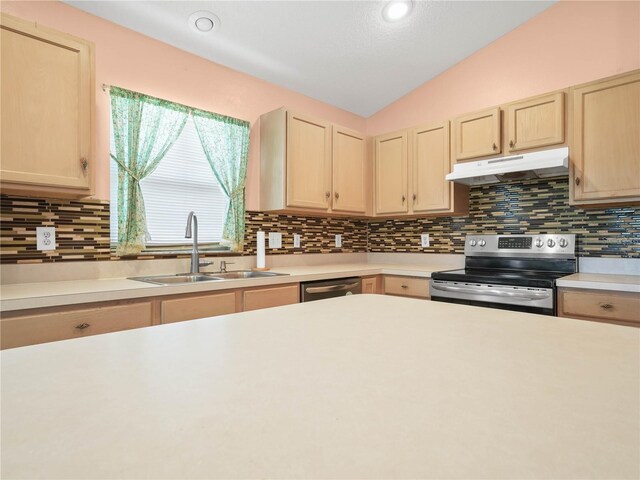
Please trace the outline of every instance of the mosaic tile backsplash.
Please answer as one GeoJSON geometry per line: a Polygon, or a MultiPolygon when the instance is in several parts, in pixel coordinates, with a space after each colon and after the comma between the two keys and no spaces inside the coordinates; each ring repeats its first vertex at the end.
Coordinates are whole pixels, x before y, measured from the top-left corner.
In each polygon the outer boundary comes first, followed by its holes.
{"type": "MultiPolygon", "coordinates": [[[[370,221],[342,218],[307,217],[247,211],[247,231],[244,255],[255,255],[257,230],[283,232],[283,249],[268,250],[268,254],[301,253],[402,252],[449,253],[463,253],[465,235],[469,233],[483,234],[556,233],[577,233],[578,255],[597,257],[640,258],[640,207],[621,207],[595,210],[576,208],[568,205],[568,179],[534,180],[471,188],[469,216],[370,221]],[[422,232],[431,234],[431,247],[420,247],[420,236],[422,232]],[[302,234],[302,248],[293,249],[293,232],[302,234]],[[343,234],[343,246],[339,250],[334,247],[334,234],[343,234]]],[[[109,203],[97,200],[54,200],[32,199],[1,195],[0,243],[2,263],[28,263],[118,259],[111,255],[109,240],[109,203]],[[58,249],[51,252],[36,251],[35,226],[56,226],[58,249]]],[[[186,254],[156,255],[163,258],[187,258],[186,254]]],[[[137,258],[154,259],[153,255],[144,255],[137,258]]],[[[226,254],[216,253],[203,256],[226,254]]]]}
{"type": "Polygon", "coordinates": [[[368,223],[368,248],[370,252],[416,252],[439,253],[464,253],[464,237],[469,234],[576,233],[578,256],[632,258],[640,258],[640,207],[624,207],[601,209],[585,209],[569,206],[568,178],[551,180],[533,180],[470,188],[469,216],[460,217],[447,217],[374,221],[368,223]],[[420,246],[420,233],[430,233],[431,246],[425,249],[420,246]]]}

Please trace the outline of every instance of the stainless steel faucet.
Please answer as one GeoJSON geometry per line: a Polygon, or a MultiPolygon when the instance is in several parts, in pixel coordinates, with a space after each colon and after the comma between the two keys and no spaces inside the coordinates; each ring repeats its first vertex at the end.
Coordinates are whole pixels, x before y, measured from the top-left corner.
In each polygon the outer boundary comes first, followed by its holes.
{"type": "Polygon", "coordinates": [[[199,263],[198,240],[198,226],[197,217],[193,211],[191,211],[188,216],[186,229],[185,234],[185,238],[193,238],[190,273],[195,274],[199,273],[199,268],[206,266],[211,264],[212,262],[199,263]],[[191,228],[193,223],[193,229],[191,228]]]}

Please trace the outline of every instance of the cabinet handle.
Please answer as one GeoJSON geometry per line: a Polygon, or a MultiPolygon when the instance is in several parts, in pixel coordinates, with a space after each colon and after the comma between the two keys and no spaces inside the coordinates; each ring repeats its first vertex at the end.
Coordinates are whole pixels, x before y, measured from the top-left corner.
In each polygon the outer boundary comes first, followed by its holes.
{"type": "Polygon", "coordinates": [[[81,323],[75,327],[76,329],[83,330],[91,326],[87,323],[81,323]]]}
{"type": "Polygon", "coordinates": [[[603,303],[605,304],[600,304],[600,307],[605,310],[611,310],[613,307],[613,305],[608,303],[603,303]]]}
{"type": "Polygon", "coordinates": [[[581,181],[580,178],[581,177],[576,177],[575,180],[575,185],[578,186],[579,186],[581,181]]]}
{"type": "Polygon", "coordinates": [[[402,284],[401,287],[403,289],[408,289],[408,286],[404,284],[402,284]]]}
{"type": "Polygon", "coordinates": [[[327,200],[329,199],[331,195],[329,191],[328,190],[325,194],[325,196],[327,200]]]}
{"type": "Polygon", "coordinates": [[[512,140],[510,140],[509,145],[512,149],[515,145],[515,142],[512,140]]]}
{"type": "Polygon", "coordinates": [[[493,143],[493,149],[495,152],[498,148],[496,144],[497,143],[493,143]]]}
{"type": "Polygon", "coordinates": [[[403,194],[402,198],[402,202],[404,205],[404,203],[406,199],[406,198],[403,194]]]}
{"type": "Polygon", "coordinates": [[[88,163],[87,159],[83,157],[82,159],[81,157],[81,165],[83,170],[86,171],[87,171],[88,167],[88,163]]]}
{"type": "Polygon", "coordinates": [[[413,201],[414,205],[415,204],[417,199],[417,195],[414,193],[412,197],[413,201]]]}
{"type": "Polygon", "coordinates": [[[337,192],[335,192],[335,198],[336,200],[339,199],[339,193],[337,192]]]}

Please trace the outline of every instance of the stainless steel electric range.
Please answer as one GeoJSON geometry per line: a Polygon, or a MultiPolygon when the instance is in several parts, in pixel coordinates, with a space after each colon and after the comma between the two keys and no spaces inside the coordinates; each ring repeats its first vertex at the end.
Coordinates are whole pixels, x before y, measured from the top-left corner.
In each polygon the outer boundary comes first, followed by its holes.
{"type": "Polygon", "coordinates": [[[432,300],[551,315],[555,315],[556,303],[556,291],[555,282],[558,278],[577,272],[575,235],[571,234],[547,235],[534,234],[530,235],[468,235],[465,240],[465,269],[435,272],[431,276],[430,292],[432,300]]]}

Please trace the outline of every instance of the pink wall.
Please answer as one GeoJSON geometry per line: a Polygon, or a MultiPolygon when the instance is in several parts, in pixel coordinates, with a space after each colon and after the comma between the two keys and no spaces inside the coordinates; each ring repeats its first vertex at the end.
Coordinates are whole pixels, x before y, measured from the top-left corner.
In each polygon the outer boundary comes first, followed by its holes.
{"type": "Polygon", "coordinates": [[[423,123],[437,122],[461,114],[565,87],[640,68],[640,1],[585,2],[563,1],[549,8],[536,17],[487,46],[367,119],[367,134],[374,135],[423,123]]]}
{"type": "Polygon", "coordinates": [[[211,62],[58,2],[21,2],[3,1],[0,8],[4,12],[93,41],[96,45],[96,75],[97,173],[96,198],[109,199],[109,95],[101,90],[102,83],[115,85],[218,113],[250,121],[252,126],[247,185],[247,209],[259,209],[259,128],[257,121],[261,114],[285,105],[308,114],[328,120],[359,131],[365,131],[365,120],[358,116],[280,87],[211,62]]]}

